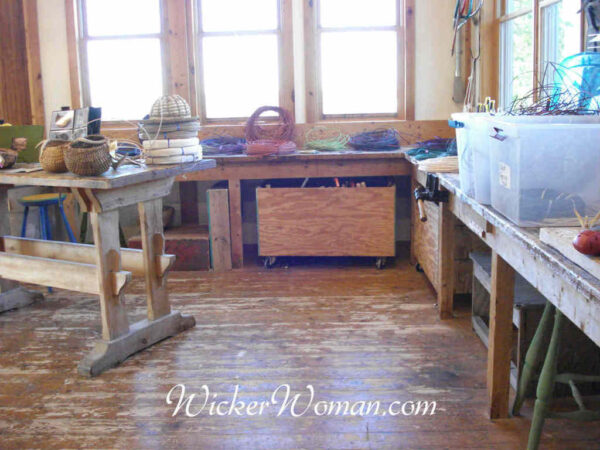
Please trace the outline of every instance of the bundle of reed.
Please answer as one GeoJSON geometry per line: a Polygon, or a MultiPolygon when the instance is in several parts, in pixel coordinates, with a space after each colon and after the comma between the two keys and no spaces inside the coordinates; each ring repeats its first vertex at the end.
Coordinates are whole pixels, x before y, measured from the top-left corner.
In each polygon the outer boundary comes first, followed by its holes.
{"type": "Polygon", "coordinates": [[[419,163],[419,169],[427,172],[434,173],[458,173],[458,156],[447,156],[445,157],[435,158],[424,160],[419,163]]]}

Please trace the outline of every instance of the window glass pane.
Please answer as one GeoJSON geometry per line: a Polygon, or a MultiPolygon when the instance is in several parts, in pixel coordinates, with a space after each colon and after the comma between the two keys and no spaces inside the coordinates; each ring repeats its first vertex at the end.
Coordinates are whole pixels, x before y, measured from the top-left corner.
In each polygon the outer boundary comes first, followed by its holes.
{"type": "Polygon", "coordinates": [[[160,8],[160,4],[159,0],[85,0],[88,34],[91,36],[111,36],[145,34],[161,33],[160,8]]]}
{"type": "Polygon", "coordinates": [[[278,46],[277,35],[229,36],[205,37],[203,43],[204,90],[206,106],[206,114],[208,118],[219,118],[248,117],[260,106],[279,104],[279,87],[278,46]]]}
{"type": "Polygon", "coordinates": [[[504,23],[503,28],[502,93],[503,107],[508,108],[515,98],[520,98],[530,93],[533,87],[533,15],[530,13],[504,23]]]}
{"type": "Polygon", "coordinates": [[[381,26],[392,26],[396,24],[396,0],[319,0],[320,8],[320,26],[325,27],[381,26]]]}
{"type": "Polygon", "coordinates": [[[397,113],[397,34],[393,31],[362,31],[360,32],[324,32],[321,36],[322,98],[324,115],[346,114],[397,113]]]}
{"type": "Polygon", "coordinates": [[[542,11],[543,24],[542,43],[542,70],[548,70],[552,68],[546,68],[548,63],[560,63],[565,57],[581,52],[581,17],[579,13],[581,5],[577,2],[570,0],[564,0],[559,3],[546,7],[542,11]]]}
{"type": "Polygon", "coordinates": [[[509,14],[513,12],[528,8],[532,8],[532,0],[506,0],[506,5],[505,14],[509,14]]]}
{"type": "Polygon", "coordinates": [[[161,48],[159,39],[143,39],[105,40],[88,41],[88,56],[91,102],[91,106],[102,107],[102,115],[104,120],[139,119],[149,113],[153,102],[162,95],[162,85],[161,48]]]}
{"type": "Polygon", "coordinates": [[[274,30],[278,28],[278,0],[201,0],[202,30],[208,32],[244,31],[269,30],[274,30]]]}

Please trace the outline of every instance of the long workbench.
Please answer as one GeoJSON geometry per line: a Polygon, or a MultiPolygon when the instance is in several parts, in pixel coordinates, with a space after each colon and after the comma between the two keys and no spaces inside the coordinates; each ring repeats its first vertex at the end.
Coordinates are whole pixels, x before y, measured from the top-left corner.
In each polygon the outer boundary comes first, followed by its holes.
{"type": "Polygon", "coordinates": [[[81,177],[71,174],[52,174],[41,171],[25,173],[11,173],[0,170],[0,204],[6,204],[6,189],[8,185],[30,185],[69,188],[79,203],[81,210],[90,213],[95,245],[89,245],[6,236],[0,237],[0,304],[10,302],[13,308],[22,306],[35,299],[33,294],[8,280],[71,290],[98,295],[100,300],[102,339],[97,342],[95,348],[79,363],[79,374],[92,377],[121,362],[134,353],[194,326],[194,318],[171,310],[166,283],[168,273],[174,261],[174,256],[165,254],[162,218],[162,198],[168,195],[177,176],[188,171],[200,171],[216,167],[213,160],[205,160],[195,163],[171,166],[137,167],[125,166],[116,171],[110,170],[99,177],[81,177]],[[123,298],[123,291],[133,274],[144,276],[146,283],[147,305],[147,318],[130,326],[123,298]],[[121,249],[119,237],[119,208],[138,204],[143,250],[121,249]]]}
{"type": "MultiPolygon", "coordinates": [[[[458,174],[439,174],[440,186],[449,192],[449,203],[440,203],[440,226],[438,262],[439,278],[438,301],[440,317],[445,320],[452,317],[454,291],[453,286],[455,268],[453,250],[456,244],[455,221],[460,221],[492,249],[492,284],[491,289],[487,384],[489,397],[490,418],[503,418],[509,416],[510,363],[512,343],[512,317],[515,273],[519,273],[579,328],[598,345],[600,345],[600,281],[539,239],[539,229],[518,227],[491,207],[482,205],[466,195],[460,189],[458,174]]],[[[415,167],[413,174],[419,184],[425,185],[427,174],[415,167]]]]}
{"type": "MultiPolygon", "coordinates": [[[[232,257],[232,265],[237,268],[242,267],[243,259],[241,181],[263,179],[341,177],[394,176],[407,176],[411,175],[412,165],[406,160],[403,150],[383,152],[332,152],[313,154],[295,154],[282,156],[260,157],[242,155],[228,156],[209,156],[216,161],[217,166],[213,169],[183,174],[177,177],[177,181],[183,182],[228,180],[232,257]]],[[[182,207],[192,208],[196,205],[196,201],[186,202],[186,198],[195,195],[195,185],[189,189],[181,188],[182,196],[182,207]]]]}

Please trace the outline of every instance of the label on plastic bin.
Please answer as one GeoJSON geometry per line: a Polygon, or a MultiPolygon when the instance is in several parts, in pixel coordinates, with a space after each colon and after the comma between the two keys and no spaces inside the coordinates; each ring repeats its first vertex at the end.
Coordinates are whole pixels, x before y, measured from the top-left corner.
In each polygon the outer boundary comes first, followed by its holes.
{"type": "Polygon", "coordinates": [[[499,178],[498,180],[500,185],[507,189],[511,189],[511,168],[507,164],[500,162],[499,165],[499,171],[498,169],[499,178]]]}

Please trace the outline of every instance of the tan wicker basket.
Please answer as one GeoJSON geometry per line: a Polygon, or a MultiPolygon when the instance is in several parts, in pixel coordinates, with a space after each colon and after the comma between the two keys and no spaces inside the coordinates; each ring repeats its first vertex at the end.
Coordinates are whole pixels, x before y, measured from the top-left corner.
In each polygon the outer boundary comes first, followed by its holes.
{"type": "Polygon", "coordinates": [[[63,173],[68,171],[64,157],[64,152],[69,146],[69,141],[43,141],[40,150],[39,157],[39,161],[42,167],[46,172],[57,173],[63,173]]]}
{"type": "Polygon", "coordinates": [[[155,119],[189,118],[191,115],[190,105],[179,95],[172,95],[170,96],[164,96],[155,101],[151,109],[150,118],[155,119]]]}
{"type": "Polygon", "coordinates": [[[17,152],[13,150],[7,149],[0,149],[0,169],[7,169],[12,167],[16,163],[17,157],[17,152]]]}
{"type": "Polygon", "coordinates": [[[77,175],[84,176],[97,176],[107,171],[111,166],[112,162],[112,158],[109,151],[109,142],[104,136],[98,135],[93,135],[86,138],[79,138],[71,143],[64,153],[65,162],[69,171],[77,175]]]}

